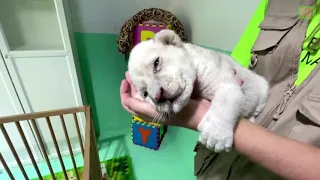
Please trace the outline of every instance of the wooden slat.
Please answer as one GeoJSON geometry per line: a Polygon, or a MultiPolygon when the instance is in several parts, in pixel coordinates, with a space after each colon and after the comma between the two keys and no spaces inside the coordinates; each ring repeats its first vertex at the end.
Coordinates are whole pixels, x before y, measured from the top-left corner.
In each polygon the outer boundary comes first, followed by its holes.
{"type": "Polygon", "coordinates": [[[49,117],[46,117],[46,120],[50,133],[53,140],[56,151],[60,162],[60,164],[62,168],[65,178],[68,179],[68,177],[64,164],[60,151],[58,143],[56,139],[54,131],[49,117]]]}
{"type": "Polygon", "coordinates": [[[76,113],[73,113],[74,121],[76,128],[79,142],[82,154],[83,158],[84,156],[84,148],[81,136],[79,125],[77,115],[76,113]]]}
{"type": "MultiPolygon", "coordinates": [[[[86,127],[85,143],[85,147],[88,152],[85,152],[80,131],[79,125],[77,121],[76,113],[84,112],[90,110],[90,106],[80,106],[82,107],[77,107],[60,109],[30,113],[10,116],[0,117],[0,125],[5,131],[3,124],[13,122],[17,124],[19,130],[19,121],[26,120],[30,120],[34,131],[37,138],[42,152],[51,174],[53,180],[56,179],[50,162],[47,153],[46,149],[41,136],[38,128],[34,119],[44,118],[52,116],[62,116],[66,114],[73,114],[75,118],[74,117],[74,121],[77,122],[76,125],[78,135],[78,139],[80,142],[82,154],[86,163],[85,164],[85,169],[87,169],[86,173],[83,173],[89,175],[84,177],[92,178],[89,171],[90,169],[90,165],[92,162],[90,156],[92,153],[92,147],[90,141],[91,138],[90,133],[90,129],[91,123],[85,123],[90,127],[88,128],[86,127]]],[[[73,161],[73,164],[77,174],[77,178],[79,179],[79,175],[77,171],[76,165],[70,142],[70,141],[66,127],[63,120],[63,125],[65,134],[67,138],[68,143],[68,147],[73,161]]],[[[24,141],[26,148],[31,159],[34,159],[31,152],[29,144],[24,141]]],[[[37,172],[38,176],[41,174],[37,166],[32,162],[37,172]]],[[[20,125],[21,130],[19,132],[21,137],[26,140],[25,136],[21,135],[23,132],[20,125]]],[[[21,164],[20,160],[17,160],[18,164],[21,164]]],[[[88,118],[87,121],[90,122],[91,118],[88,118]]],[[[19,158],[16,153],[15,158],[19,158]]],[[[24,177],[26,174],[24,171],[24,177]]],[[[41,175],[39,179],[42,179],[41,175]]],[[[11,141],[12,148],[13,146],[11,141]]],[[[99,169],[100,171],[100,166],[99,169]]]]}
{"type": "Polygon", "coordinates": [[[34,119],[31,119],[31,123],[34,131],[35,131],[36,136],[39,142],[41,150],[42,151],[46,162],[49,169],[51,175],[53,179],[53,180],[57,179],[55,177],[55,175],[50,162],[48,157],[47,152],[42,139],[38,128],[34,119]]]}
{"type": "Polygon", "coordinates": [[[67,108],[63,109],[59,109],[55,110],[38,112],[23,114],[10,116],[0,117],[0,124],[8,123],[11,122],[15,122],[23,120],[35,119],[48,117],[53,116],[57,116],[67,114],[77,113],[80,112],[84,112],[86,106],[80,106],[82,107],[67,108]]]}
{"type": "Polygon", "coordinates": [[[90,124],[90,145],[90,150],[91,163],[90,174],[91,174],[93,179],[101,179],[102,175],[101,174],[100,162],[98,152],[96,140],[94,128],[93,123],[91,116],[91,108],[87,108],[85,114],[86,112],[86,118],[87,118],[90,120],[86,123],[89,124],[90,124]]]}
{"type": "Polygon", "coordinates": [[[92,130],[93,126],[91,122],[91,109],[87,109],[85,113],[86,113],[86,117],[89,118],[90,121],[87,122],[89,123],[91,128],[90,129],[90,159],[91,157],[90,162],[91,166],[90,171],[90,176],[92,180],[98,179],[97,178],[96,168],[97,169],[95,162],[94,148],[93,137],[93,132],[92,130]]]}
{"type": "Polygon", "coordinates": [[[90,117],[90,113],[87,112],[90,111],[90,107],[86,107],[86,115],[85,113],[86,119],[85,117],[86,121],[85,137],[85,141],[84,162],[84,167],[83,178],[87,180],[91,180],[90,171],[91,167],[92,169],[91,162],[92,164],[91,155],[91,143],[90,145],[91,138],[91,128],[90,117]]]}
{"type": "Polygon", "coordinates": [[[66,126],[65,124],[63,115],[60,115],[61,123],[63,127],[64,135],[65,133],[65,139],[66,137],[68,147],[71,157],[74,169],[76,173],[77,179],[81,179],[78,177],[80,177],[77,169],[76,163],[74,157],[74,156],[71,145],[69,137],[66,126]]]}
{"type": "Polygon", "coordinates": [[[43,179],[39,169],[33,155],[29,145],[23,131],[21,126],[20,123],[21,122],[15,122],[17,128],[21,138],[22,138],[24,145],[27,151],[30,158],[35,169],[38,176],[39,180],[42,180],[43,179]]]}
{"type": "Polygon", "coordinates": [[[25,179],[27,180],[29,179],[22,164],[18,155],[13,145],[11,140],[8,135],[6,130],[3,124],[0,125],[1,132],[2,130],[3,135],[5,138],[9,147],[10,147],[11,152],[12,152],[17,163],[25,179]]]}
{"type": "Polygon", "coordinates": [[[94,150],[93,145],[94,147],[93,140],[92,127],[92,123],[91,125],[91,127],[90,131],[91,129],[90,134],[91,132],[90,138],[91,136],[90,143],[90,152],[91,162],[90,175],[93,180],[98,178],[95,177],[97,176],[96,171],[96,166],[95,161],[94,150]]]}
{"type": "Polygon", "coordinates": [[[92,142],[90,147],[91,149],[90,153],[91,151],[91,155],[92,159],[91,157],[91,162],[90,162],[91,164],[90,175],[92,179],[93,180],[98,179],[97,176],[96,170],[97,170],[95,163],[95,159],[93,147],[93,146],[92,142]]]}
{"type": "Polygon", "coordinates": [[[1,153],[0,154],[0,161],[3,166],[5,169],[7,173],[11,180],[15,180],[15,179],[10,170],[3,157],[1,153]]]}
{"type": "Polygon", "coordinates": [[[92,151],[94,151],[95,163],[97,167],[97,173],[98,179],[101,179],[102,178],[102,174],[100,166],[100,162],[99,153],[97,146],[97,144],[95,132],[92,118],[89,119],[91,119],[90,124],[91,122],[91,127],[93,128],[91,128],[93,140],[92,141],[93,145],[92,145],[94,150],[92,151]]]}

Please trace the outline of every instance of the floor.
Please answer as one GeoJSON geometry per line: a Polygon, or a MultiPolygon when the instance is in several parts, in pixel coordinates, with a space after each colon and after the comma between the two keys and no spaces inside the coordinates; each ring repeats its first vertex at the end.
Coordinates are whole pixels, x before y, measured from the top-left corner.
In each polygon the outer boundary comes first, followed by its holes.
{"type": "MultiPolygon", "coordinates": [[[[37,174],[34,168],[33,169],[33,165],[29,164],[31,165],[28,165],[24,166],[26,172],[29,178],[30,179],[37,178],[37,174]]],[[[37,164],[40,171],[43,176],[50,174],[50,172],[46,163],[45,162],[44,162],[37,163],[37,164]]],[[[10,168],[13,175],[16,180],[23,180],[24,178],[19,168],[17,167],[13,168],[10,168]]],[[[50,161],[54,172],[61,172],[62,170],[60,163],[58,159],[56,159],[50,161]]],[[[63,157],[63,159],[65,166],[66,170],[73,169],[73,166],[72,161],[70,157],[63,157]]],[[[76,161],[77,167],[79,167],[83,166],[83,159],[81,153],[74,156],[76,161]]],[[[4,172],[0,174],[0,179],[3,180],[10,180],[9,176],[5,172],[5,170],[1,170],[4,172]]]]}

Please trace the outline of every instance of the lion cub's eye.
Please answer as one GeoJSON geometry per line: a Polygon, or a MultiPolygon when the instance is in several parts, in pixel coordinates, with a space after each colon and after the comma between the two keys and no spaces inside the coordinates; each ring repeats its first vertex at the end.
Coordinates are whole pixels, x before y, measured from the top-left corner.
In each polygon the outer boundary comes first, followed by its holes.
{"type": "Polygon", "coordinates": [[[145,97],[149,96],[147,95],[149,94],[145,91],[143,95],[145,97]]]}
{"type": "Polygon", "coordinates": [[[160,61],[159,57],[154,61],[154,65],[153,70],[155,72],[159,71],[159,67],[160,61]]]}
{"type": "Polygon", "coordinates": [[[154,67],[157,67],[159,64],[159,56],[154,62],[154,67]]]}

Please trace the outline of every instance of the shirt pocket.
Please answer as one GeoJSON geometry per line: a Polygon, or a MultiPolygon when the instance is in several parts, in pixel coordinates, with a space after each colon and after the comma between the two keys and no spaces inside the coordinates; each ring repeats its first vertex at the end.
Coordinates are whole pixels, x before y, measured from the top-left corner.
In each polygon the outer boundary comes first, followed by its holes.
{"type": "Polygon", "coordinates": [[[259,34],[251,50],[251,52],[259,55],[260,54],[268,54],[273,53],[276,48],[280,42],[283,38],[291,29],[298,21],[298,17],[295,13],[291,14],[287,14],[274,12],[271,12],[267,14],[266,15],[264,19],[260,24],[259,27],[261,29],[259,34]]]}
{"type": "Polygon", "coordinates": [[[296,31],[292,32],[294,34],[289,34],[298,21],[298,17],[293,15],[288,17],[283,14],[268,14],[260,24],[259,27],[261,30],[251,50],[252,56],[251,58],[250,69],[254,71],[259,75],[265,77],[269,83],[271,87],[281,81],[288,77],[291,73],[292,61],[293,55],[296,51],[296,46],[289,37],[295,36],[296,31]]]}
{"type": "Polygon", "coordinates": [[[289,135],[289,138],[292,138],[305,143],[310,144],[317,147],[320,147],[320,90],[320,86],[319,86],[315,89],[308,95],[304,98],[299,106],[296,115],[296,122],[292,129],[292,130],[289,135]]]}

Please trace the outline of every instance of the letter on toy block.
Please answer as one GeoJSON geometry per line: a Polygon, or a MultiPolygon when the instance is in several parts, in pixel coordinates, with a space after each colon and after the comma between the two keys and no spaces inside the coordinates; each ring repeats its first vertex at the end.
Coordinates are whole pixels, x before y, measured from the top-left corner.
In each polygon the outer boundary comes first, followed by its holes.
{"type": "Polygon", "coordinates": [[[150,122],[146,122],[139,118],[140,117],[133,116],[132,122],[131,123],[132,139],[133,143],[142,146],[152,149],[157,150],[159,149],[161,143],[165,133],[166,133],[167,126],[162,125],[155,123],[150,122]]]}
{"type": "Polygon", "coordinates": [[[133,46],[134,46],[142,41],[143,41],[154,38],[155,34],[163,29],[171,29],[172,26],[171,25],[167,25],[159,22],[153,22],[151,23],[145,22],[141,23],[138,24],[138,25],[134,27],[133,32],[133,46]]]}
{"type": "Polygon", "coordinates": [[[141,32],[141,41],[146,41],[144,40],[152,39],[155,35],[155,33],[151,31],[143,30],[141,32]]]}
{"type": "Polygon", "coordinates": [[[143,143],[145,143],[145,145],[148,141],[148,136],[149,136],[151,132],[150,129],[146,129],[146,130],[141,127],[139,127],[139,131],[141,135],[143,143]]]}

